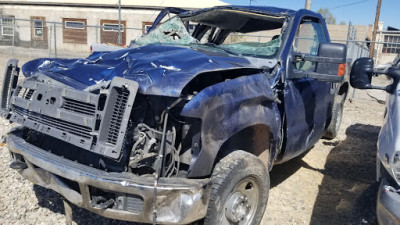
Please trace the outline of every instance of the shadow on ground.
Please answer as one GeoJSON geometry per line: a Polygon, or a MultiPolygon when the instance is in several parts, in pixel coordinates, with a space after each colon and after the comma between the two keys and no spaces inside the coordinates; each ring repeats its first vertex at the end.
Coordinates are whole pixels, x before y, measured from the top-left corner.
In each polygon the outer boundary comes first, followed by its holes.
{"type": "MultiPolygon", "coordinates": [[[[73,223],[80,225],[94,225],[92,224],[101,225],[143,225],[145,224],[133,223],[118,220],[108,219],[86,210],[78,207],[72,204],[73,218],[73,223]]],[[[61,214],[65,214],[63,202],[63,197],[57,193],[49,189],[47,189],[37,185],[34,185],[33,188],[39,203],[38,204],[42,207],[47,208],[53,212],[61,214]]],[[[42,219],[45,221],[45,218],[42,219]]]]}
{"type": "MultiPolygon", "coordinates": [[[[339,142],[335,140],[331,141],[325,140],[322,144],[335,146],[328,155],[324,170],[316,169],[310,166],[301,159],[306,153],[290,161],[290,166],[285,164],[279,165],[275,165],[271,175],[271,188],[275,187],[292,175],[302,167],[320,172],[324,175],[313,209],[311,224],[315,225],[336,224],[377,224],[375,211],[377,191],[379,184],[375,181],[376,167],[376,143],[380,128],[381,127],[361,124],[355,124],[347,128],[346,132],[347,138],[343,141],[339,142]]],[[[33,188],[39,201],[39,206],[47,208],[56,213],[60,213],[64,214],[64,208],[61,196],[55,192],[35,185],[33,188]]],[[[73,221],[77,224],[81,225],[90,224],[125,224],[138,225],[140,224],[120,221],[105,218],[83,209],[73,206],[73,221]]]]}
{"type": "MultiPolygon", "coordinates": [[[[336,145],[330,152],[325,165],[325,169],[321,171],[324,175],[314,206],[311,221],[312,225],[327,224],[377,224],[375,211],[376,205],[376,198],[379,184],[375,181],[376,171],[376,145],[380,127],[360,124],[355,124],[347,128],[346,133],[347,138],[336,145]]],[[[331,140],[322,142],[327,145],[332,145],[331,140]]]]}
{"type": "Polygon", "coordinates": [[[40,207],[48,208],[50,210],[55,213],[64,214],[64,209],[62,200],[61,196],[57,193],[53,191],[37,185],[33,185],[33,189],[38,200],[38,203],[40,207]]]}

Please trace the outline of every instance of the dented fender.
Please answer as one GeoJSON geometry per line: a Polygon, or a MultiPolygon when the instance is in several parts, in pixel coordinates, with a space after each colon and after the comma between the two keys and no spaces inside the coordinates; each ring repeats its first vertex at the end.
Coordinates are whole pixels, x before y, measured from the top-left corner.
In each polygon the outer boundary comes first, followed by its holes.
{"type": "MultiPolygon", "coordinates": [[[[198,118],[202,120],[201,137],[201,150],[198,155],[193,161],[189,173],[189,177],[200,177],[209,175],[211,173],[215,159],[222,145],[232,136],[243,129],[255,125],[266,125],[268,128],[275,143],[280,143],[281,137],[280,133],[281,121],[275,95],[265,74],[259,74],[241,77],[213,85],[204,89],[195,96],[191,101],[186,104],[181,113],[182,116],[198,118]]],[[[270,162],[277,156],[276,151],[271,150],[270,162]]],[[[272,146],[277,145],[271,142],[272,146]]]]}

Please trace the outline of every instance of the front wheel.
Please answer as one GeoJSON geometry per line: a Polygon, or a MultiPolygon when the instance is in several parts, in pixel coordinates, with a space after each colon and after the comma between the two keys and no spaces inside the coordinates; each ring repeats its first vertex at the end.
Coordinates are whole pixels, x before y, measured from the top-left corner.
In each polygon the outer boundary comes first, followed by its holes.
{"type": "Polygon", "coordinates": [[[212,175],[212,189],[207,214],[204,220],[204,225],[256,225],[260,224],[262,218],[267,204],[270,185],[269,174],[267,169],[259,158],[249,153],[240,150],[231,153],[218,162],[212,175]]]}

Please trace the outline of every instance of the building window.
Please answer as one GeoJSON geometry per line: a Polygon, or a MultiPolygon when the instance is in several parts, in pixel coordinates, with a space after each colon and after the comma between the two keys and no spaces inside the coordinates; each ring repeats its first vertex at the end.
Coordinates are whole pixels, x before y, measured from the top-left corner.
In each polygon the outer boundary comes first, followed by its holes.
{"type": "Polygon", "coordinates": [[[85,22],[73,21],[65,21],[64,24],[64,28],[71,29],[84,29],[85,27],[85,22]]]}
{"type": "Polygon", "coordinates": [[[153,23],[151,22],[142,22],[142,34],[146,34],[148,30],[152,27],[153,23]]]}
{"type": "Polygon", "coordinates": [[[2,18],[1,21],[1,34],[4,36],[13,36],[14,34],[14,19],[12,18],[2,18]]]}
{"type": "MultiPolygon", "coordinates": [[[[42,41],[47,42],[47,38],[48,34],[47,32],[46,21],[45,17],[32,16],[30,19],[31,19],[31,40],[34,41],[42,41]]],[[[42,46],[44,46],[43,44],[42,46]]]]}
{"type": "Polygon", "coordinates": [[[389,53],[396,54],[400,53],[400,35],[398,34],[396,35],[386,35],[384,36],[384,40],[385,44],[384,44],[382,49],[382,53],[389,53]]]}
{"type": "Polygon", "coordinates": [[[126,42],[126,31],[125,33],[126,25],[126,21],[120,21],[120,28],[119,25],[119,21],[117,20],[100,20],[100,24],[102,27],[100,30],[100,43],[110,44],[119,45],[118,38],[119,40],[119,34],[121,39],[120,42],[121,46],[124,46],[126,42]],[[118,33],[120,29],[121,33],[118,33]]]}
{"type": "MultiPolygon", "coordinates": [[[[118,31],[118,24],[104,23],[103,26],[103,31],[119,32],[118,31]]],[[[124,32],[124,26],[122,23],[120,28],[121,32],[124,32]]]]}
{"type": "Polygon", "coordinates": [[[30,18],[31,38],[30,47],[36,48],[47,49],[48,47],[48,30],[46,24],[46,17],[32,16],[30,18]]]}
{"type": "Polygon", "coordinates": [[[39,38],[43,38],[44,33],[43,31],[44,29],[43,24],[43,20],[36,20],[33,22],[34,26],[34,37],[39,38]]]}
{"type": "Polygon", "coordinates": [[[62,19],[63,23],[63,42],[66,43],[83,44],[87,44],[87,20],[85,19],[69,18],[64,18],[62,19]]]}

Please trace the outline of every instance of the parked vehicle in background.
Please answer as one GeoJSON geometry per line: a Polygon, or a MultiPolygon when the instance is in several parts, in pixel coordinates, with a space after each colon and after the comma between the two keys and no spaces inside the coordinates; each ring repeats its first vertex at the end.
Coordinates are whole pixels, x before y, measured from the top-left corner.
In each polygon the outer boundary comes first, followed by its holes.
{"type": "Polygon", "coordinates": [[[392,64],[385,69],[380,68],[374,71],[374,61],[370,58],[361,58],[355,61],[352,70],[350,80],[352,86],[359,89],[379,89],[387,92],[387,96],[386,107],[384,117],[384,123],[381,129],[378,140],[377,165],[377,179],[381,182],[378,195],[377,204],[377,213],[379,224],[400,224],[400,137],[400,96],[400,87],[399,83],[400,79],[400,56],[399,54],[392,64]],[[371,78],[376,75],[386,75],[394,81],[389,86],[383,87],[375,86],[371,85],[371,78]]]}
{"type": "Polygon", "coordinates": [[[111,44],[97,43],[92,43],[90,47],[90,52],[104,52],[115,51],[125,48],[122,46],[115,45],[111,44]]]}
{"type": "Polygon", "coordinates": [[[54,190],[76,205],[106,217],[137,222],[169,224],[185,224],[200,220],[205,224],[259,224],[266,208],[270,186],[269,173],[274,164],[285,162],[307,151],[324,135],[334,138],[339,128],[342,108],[348,87],[345,77],[346,45],[332,44],[322,15],[306,10],[295,11],[271,7],[224,6],[192,11],[184,11],[160,24],[162,15],[155,22],[149,33],[135,41],[136,47],[110,52],[95,52],[86,59],[39,59],[28,62],[22,68],[25,79],[18,83],[20,69],[14,59],[7,64],[2,95],[1,107],[6,118],[22,125],[10,131],[6,139],[13,159],[11,166],[32,182],[54,190]],[[263,35],[274,34],[260,42],[251,39],[252,35],[263,35]]]}

